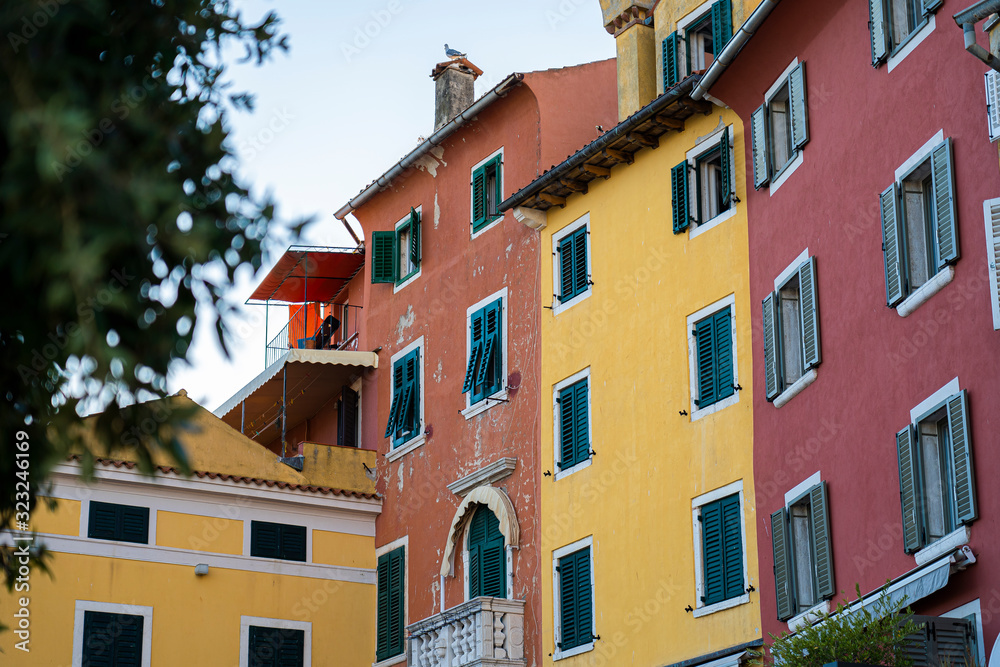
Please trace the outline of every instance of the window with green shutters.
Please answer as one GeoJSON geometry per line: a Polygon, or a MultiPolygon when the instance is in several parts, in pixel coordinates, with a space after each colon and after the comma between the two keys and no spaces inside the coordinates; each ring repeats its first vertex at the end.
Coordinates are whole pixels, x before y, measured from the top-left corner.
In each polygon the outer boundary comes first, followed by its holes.
{"type": "Polygon", "coordinates": [[[502,153],[491,158],[486,162],[473,170],[471,187],[472,193],[472,232],[476,233],[484,228],[492,222],[501,218],[502,214],[498,208],[503,199],[502,192],[502,171],[503,157],[502,153]]]}
{"type": "Polygon", "coordinates": [[[835,587],[830,535],[831,533],[826,482],[820,482],[776,512],[771,515],[772,542],[778,619],[784,621],[833,596],[836,592],[835,587]]]}
{"type": "Polygon", "coordinates": [[[141,667],[144,624],[144,616],[90,611],[84,611],[83,632],[82,665],[93,667],[141,667]]]}
{"type": "Polygon", "coordinates": [[[348,447],[357,447],[359,443],[359,426],[360,422],[359,405],[360,395],[350,387],[344,386],[341,391],[341,397],[338,403],[338,436],[337,441],[338,445],[348,447]]]}
{"type": "Polygon", "coordinates": [[[559,614],[555,638],[557,651],[562,654],[573,649],[585,647],[593,643],[594,637],[594,587],[591,562],[591,547],[583,548],[556,558],[556,577],[555,588],[558,599],[558,610],[559,614]]]}
{"type": "Polygon", "coordinates": [[[421,432],[420,357],[420,348],[417,347],[393,363],[392,374],[392,397],[387,425],[384,437],[391,438],[393,449],[417,437],[421,432]]]}
{"type": "Polygon", "coordinates": [[[808,372],[817,367],[821,362],[821,348],[816,263],[816,257],[809,257],[790,273],[777,289],[763,300],[762,309],[764,356],[765,394],[768,401],[774,401],[808,372]]]}
{"type": "Polygon", "coordinates": [[[559,239],[556,248],[557,277],[556,292],[556,298],[559,303],[564,304],[589,291],[591,282],[589,274],[588,253],[588,228],[584,225],[559,239]]]}
{"type": "Polygon", "coordinates": [[[144,544],[148,544],[149,521],[150,509],[146,507],[139,507],[94,501],[90,501],[88,527],[88,537],[95,539],[111,540],[144,544]]]}
{"type": "Polygon", "coordinates": [[[709,606],[726,600],[743,596],[745,591],[743,535],[740,497],[738,493],[702,505],[698,515],[702,546],[702,592],[699,602],[701,606],[709,606]]]}
{"type": "Polygon", "coordinates": [[[900,497],[905,552],[913,553],[944,537],[961,526],[969,524],[978,518],[967,393],[963,390],[948,397],[896,434],[896,440],[900,485],[900,497]]]}
{"type": "Polygon", "coordinates": [[[469,351],[463,385],[463,393],[469,394],[470,405],[480,402],[503,388],[503,356],[505,351],[504,338],[503,300],[500,298],[470,313],[468,322],[469,332],[469,351]]]}
{"type": "Polygon", "coordinates": [[[670,89],[684,77],[695,72],[701,72],[708,68],[717,58],[732,36],[732,0],[716,0],[708,12],[681,21],[677,30],[666,37],[661,44],[664,91],[670,89]]]}
{"type": "Polygon", "coordinates": [[[248,667],[300,667],[304,666],[305,646],[305,634],[304,630],[259,626],[248,626],[248,667]]]}
{"type": "Polygon", "coordinates": [[[799,63],[791,69],[790,73],[772,88],[762,105],[751,114],[751,139],[755,189],[763,187],[791,168],[809,138],[808,108],[805,69],[805,63],[799,63]]]}
{"type": "Polygon", "coordinates": [[[904,299],[932,280],[935,275],[959,259],[959,250],[951,140],[947,138],[934,146],[923,156],[915,156],[917,164],[906,171],[879,196],[887,305],[892,308],[900,305],[904,299]]]}
{"type": "Polygon", "coordinates": [[[901,49],[917,32],[928,25],[930,18],[943,3],[943,0],[869,0],[869,25],[871,41],[871,55],[873,67],[877,67],[901,49]]]}
{"type": "Polygon", "coordinates": [[[377,638],[376,663],[404,653],[405,576],[405,547],[400,547],[377,558],[377,638]]]}
{"type": "Polygon", "coordinates": [[[696,396],[694,403],[697,409],[704,409],[732,395],[735,391],[733,347],[733,332],[731,308],[727,307],[697,322],[693,332],[694,338],[697,386],[693,389],[696,396]]]}
{"type": "Polygon", "coordinates": [[[557,422],[556,421],[557,465],[558,470],[564,472],[590,459],[591,455],[589,415],[589,375],[558,388],[555,395],[557,422]]]}
{"type": "Polygon", "coordinates": [[[671,169],[671,185],[673,232],[678,235],[690,227],[695,228],[707,224],[733,207],[735,202],[732,167],[733,159],[730,128],[726,127],[718,138],[695,147],[688,155],[696,153],[671,169]]]}
{"type": "Polygon", "coordinates": [[[422,251],[421,212],[411,207],[409,214],[396,224],[395,231],[378,231],[372,232],[370,256],[372,283],[384,283],[401,284],[419,273],[422,251]]]}
{"type": "Polygon", "coordinates": [[[485,505],[478,505],[468,528],[468,555],[469,599],[481,596],[506,598],[506,563],[504,538],[499,528],[499,521],[492,511],[485,505]]]}
{"type": "Polygon", "coordinates": [[[269,558],[303,562],[307,561],[307,530],[305,526],[289,525],[258,521],[251,521],[251,538],[250,555],[254,557],[269,558]]]}

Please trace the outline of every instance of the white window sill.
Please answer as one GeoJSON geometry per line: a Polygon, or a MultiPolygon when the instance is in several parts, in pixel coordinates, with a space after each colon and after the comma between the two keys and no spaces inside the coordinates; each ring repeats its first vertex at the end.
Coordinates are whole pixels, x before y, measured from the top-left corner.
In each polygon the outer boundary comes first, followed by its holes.
{"type": "Polygon", "coordinates": [[[426,436],[422,433],[420,435],[404,444],[391,450],[386,454],[386,458],[390,463],[395,461],[416,449],[424,444],[426,440],[426,436]]]}
{"type": "MultiPolygon", "coordinates": [[[[568,469],[562,470],[556,473],[554,479],[557,481],[563,478],[590,466],[594,457],[591,456],[568,469]]],[[[556,465],[557,469],[558,465],[556,465]]]]}
{"type": "Polygon", "coordinates": [[[923,565],[939,558],[968,543],[971,532],[968,526],[961,526],[956,530],[925,547],[914,554],[915,561],[918,566],[923,565]]]}
{"type": "Polygon", "coordinates": [[[935,15],[931,14],[927,23],[915,34],[908,39],[897,53],[889,56],[887,63],[888,72],[891,72],[897,66],[923,41],[934,31],[936,24],[935,19],[935,15]]]}
{"type": "Polygon", "coordinates": [[[810,369],[794,383],[775,398],[773,404],[775,408],[780,408],[788,402],[816,380],[818,373],[816,369],[810,369]]]}
{"type": "Polygon", "coordinates": [[[560,302],[558,297],[554,297],[552,310],[554,315],[557,315],[589,297],[592,293],[592,289],[588,288],[586,291],[574,297],[566,302],[560,302]]]}
{"type": "Polygon", "coordinates": [[[702,409],[696,409],[692,403],[691,421],[693,422],[708,416],[728,407],[738,403],[740,391],[734,389],[734,393],[730,396],[714,403],[702,409]]]}
{"type": "Polygon", "coordinates": [[[380,662],[372,663],[372,667],[389,667],[393,665],[402,664],[406,662],[406,654],[405,652],[395,656],[394,656],[380,662]]]}
{"type": "MultiPolygon", "coordinates": [[[[503,220],[504,216],[502,214],[490,222],[486,224],[477,230],[471,233],[470,240],[474,240],[479,236],[485,233],[491,229],[496,226],[497,223],[503,220]]],[[[470,227],[471,230],[471,224],[470,227]]]]}
{"type": "Polygon", "coordinates": [[[819,618],[821,614],[829,611],[829,606],[827,600],[823,600],[812,607],[802,612],[788,621],[788,627],[790,632],[795,632],[800,629],[815,622],[819,618]]]}
{"type": "Polygon", "coordinates": [[[503,388],[497,392],[469,406],[460,412],[468,420],[495,405],[508,399],[507,389],[503,388]]]}
{"type": "Polygon", "coordinates": [[[749,593],[738,597],[732,598],[710,605],[697,608],[693,612],[693,617],[698,618],[741,605],[749,602],[749,593]]]}
{"type": "Polygon", "coordinates": [[[594,650],[594,642],[592,642],[564,651],[555,650],[553,654],[553,660],[556,661],[585,653],[594,650]]]}
{"type": "Polygon", "coordinates": [[[803,149],[797,149],[796,155],[793,160],[789,163],[777,177],[772,180],[769,189],[769,195],[773,196],[778,189],[787,179],[803,162],[803,149]]]}
{"type": "Polygon", "coordinates": [[[421,269],[418,269],[417,271],[403,281],[399,283],[394,285],[394,294],[397,293],[420,277],[421,273],[421,269]]]}
{"type": "Polygon", "coordinates": [[[945,286],[953,281],[955,273],[954,267],[949,265],[940,271],[898,305],[896,308],[897,313],[902,317],[906,317],[911,314],[920,306],[928,300],[945,286]]]}
{"type": "Polygon", "coordinates": [[[732,203],[729,209],[720,214],[703,224],[700,224],[693,228],[689,234],[689,239],[693,239],[705,232],[715,227],[721,223],[735,216],[736,212],[736,204],[732,203]]]}

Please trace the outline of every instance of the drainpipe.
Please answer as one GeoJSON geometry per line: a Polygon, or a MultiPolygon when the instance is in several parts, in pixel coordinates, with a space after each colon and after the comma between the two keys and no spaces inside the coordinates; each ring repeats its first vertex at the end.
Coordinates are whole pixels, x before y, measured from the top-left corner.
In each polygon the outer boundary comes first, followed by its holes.
{"type": "Polygon", "coordinates": [[[719,77],[734,60],[737,54],[755,33],[777,4],[779,0],[764,0],[752,13],[745,22],[733,36],[697,84],[691,94],[692,99],[702,100],[719,77]]]}
{"type": "Polygon", "coordinates": [[[1000,71],[1000,63],[995,56],[976,42],[975,24],[1000,10],[1000,0],[988,0],[976,4],[954,15],[954,21],[963,29],[965,49],[996,71],[1000,71]]]}

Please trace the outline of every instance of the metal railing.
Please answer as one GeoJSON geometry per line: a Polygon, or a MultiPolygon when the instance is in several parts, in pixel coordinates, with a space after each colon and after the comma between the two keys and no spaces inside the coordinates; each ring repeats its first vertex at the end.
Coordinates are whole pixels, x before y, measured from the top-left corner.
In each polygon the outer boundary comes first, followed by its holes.
{"type": "Polygon", "coordinates": [[[524,656],[524,601],[487,597],[477,597],[462,604],[408,626],[407,653],[407,664],[422,667],[476,667],[480,665],[522,667],[526,664],[524,656]]]}
{"type": "Polygon", "coordinates": [[[302,304],[289,318],[288,323],[266,344],[265,355],[265,368],[274,363],[290,349],[321,349],[358,350],[358,321],[363,307],[350,304],[302,304]],[[316,322],[319,305],[325,305],[324,312],[338,319],[341,325],[324,341],[320,325],[314,326],[309,322],[316,322]]]}

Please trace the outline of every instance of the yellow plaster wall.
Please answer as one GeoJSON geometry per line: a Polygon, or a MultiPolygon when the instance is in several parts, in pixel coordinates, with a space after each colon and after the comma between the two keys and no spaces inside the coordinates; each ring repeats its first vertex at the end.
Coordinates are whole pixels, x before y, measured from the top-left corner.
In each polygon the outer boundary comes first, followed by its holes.
{"type": "Polygon", "coordinates": [[[81,510],[82,501],[66,499],[54,499],[56,503],[55,507],[50,510],[46,499],[39,498],[35,505],[35,509],[31,517],[31,528],[37,532],[61,535],[71,535],[75,536],[80,534],[81,510]]]}
{"type": "MultiPolygon", "coordinates": [[[[374,657],[375,585],[370,585],[212,568],[207,576],[196,577],[192,567],[121,560],[102,557],[56,554],[54,558],[55,581],[37,572],[31,580],[31,651],[28,655],[12,649],[11,641],[5,642],[6,659],[16,665],[54,667],[71,665],[75,600],[83,600],[152,606],[152,667],[183,665],[238,665],[241,615],[311,622],[313,665],[333,664],[346,667],[370,667],[374,657]]],[[[14,609],[7,590],[0,591],[0,608],[14,609]]]]}
{"type": "Polygon", "coordinates": [[[376,568],[375,547],[375,541],[373,536],[367,536],[353,535],[327,531],[313,530],[313,562],[323,564],[363,568],[376,568]]]}
{"type": "Polygon", "coordinates": [[[157,510],[156,545],[208,552],[236,555],[243,554],[243,521],[223,518],[194,515],[157,510]]]}
{"type": "Polygon", "coordinates": [[[656,96],[657,88],[655,67],[656,57],[654,39],[655,35],[652,27],[635,23],[616,38],[618,82],[619,120],[623,120],[650,102],[656,96]]]}
{"type": "MultiPolygon", "coordinates": [[[[553,550],[593,535],[597,634],[602,637],[592,652],[561,660],[560,666],[619,664],[661,665],[692,658],[759,638],[759,592],[751,593],[749,603],[696,619],[683,609],[696,606],[692,498],[742,479],[749,582],[758,588],[752,464],[752,422],[751,341],[746,204],[737,204],[737,215],[694,238],[672,233],[669,173],[701,136],[708,135],[723,123],[734,126],[736,193],[745,203],[744,135],[740,120],[728,109],[715,108],[713,114],[689,119],[684,133],[662,136],[659,149],[638,152],[634,164],[613,167],[610,179],[592,181],[588,194],[569,197],[565,209],[551,208],[541,240],[541,291],[545,305],[553,292],[552,235],[589,212],[593,289],[591,297],[558,314],[542,310],[542,468],[554,471],[552,388],[558,382],[589,366],[591,370],[592,446],[596,453],[591,466],[557,481],[541,477],[542,546],[544,570],[550,572],[553,550]],[[687,316],[730,295],[735,295],[738,378],[743,387],[738,403],[694,422],[678,411],[691,411],[687,316]]],[[[544,635],[543,656],[553,653],[553,581],[549,574],[543,577],[544,635]]]]}

